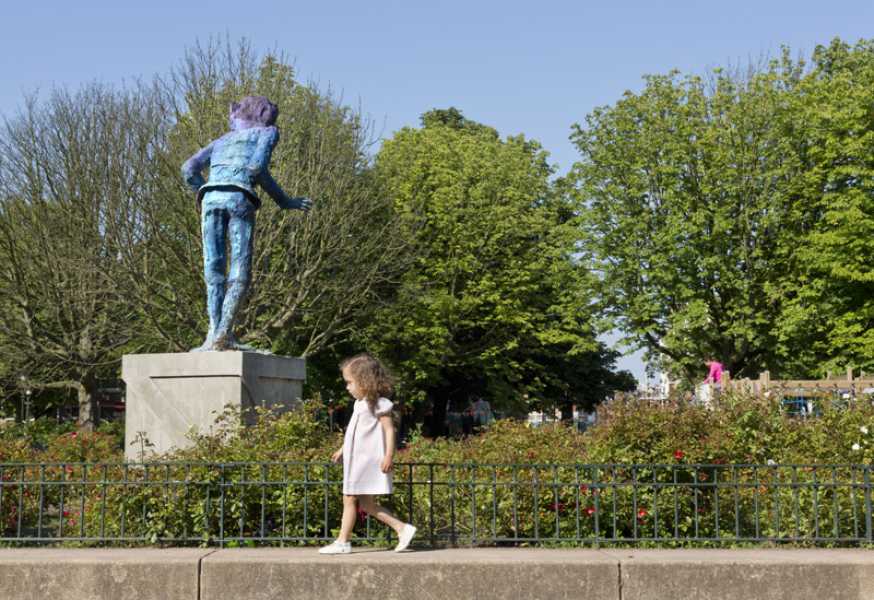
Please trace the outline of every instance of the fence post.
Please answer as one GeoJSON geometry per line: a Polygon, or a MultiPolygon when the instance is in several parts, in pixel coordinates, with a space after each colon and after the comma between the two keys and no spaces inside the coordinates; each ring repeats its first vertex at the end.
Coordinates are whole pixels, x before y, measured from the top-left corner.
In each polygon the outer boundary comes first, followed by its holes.
{"type": "Polygon", "coordinates": [[[850,396],[854,401],[856,398],[856,386],[854,382],[853,373],[853,366],[848,366],[847,369],[847,380],[849,384],[849,390],[850,396]]]}
{"type": "Polygon", "coordinates": [[[864,480],[865,488],[864,490],[865,502],[866,536],[869,543],[874,542],[874,532],[872,532],[872,493],[871,470],[871,466],[866,466],[864,473],[864,480]]]}

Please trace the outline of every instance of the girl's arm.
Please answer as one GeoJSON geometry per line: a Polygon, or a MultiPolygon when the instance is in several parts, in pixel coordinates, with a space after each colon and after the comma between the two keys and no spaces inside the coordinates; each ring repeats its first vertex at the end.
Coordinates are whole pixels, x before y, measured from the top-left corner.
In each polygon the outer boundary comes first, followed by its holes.
{"type": "Polygon", "coordinates": [[[390,414],[379,416],[379,421],[384,431],[386,451],[381,465],[381,469],[384,473],[388,473],[392,469],[393,461],[393,456],[395,449],[395,432],[392,418],[390,414]]]}

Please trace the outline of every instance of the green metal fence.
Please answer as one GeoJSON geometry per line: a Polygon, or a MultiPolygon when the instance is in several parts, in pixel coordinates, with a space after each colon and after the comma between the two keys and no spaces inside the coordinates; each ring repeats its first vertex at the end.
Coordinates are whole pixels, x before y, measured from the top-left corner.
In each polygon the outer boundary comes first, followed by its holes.
{"type": "MultiPolygon", "coordinates": [[[[529,544],[592,546],[616,544],[659,545],[721,545],[737,543],[791,543],[809,545],[858,546],[872,544],[872,466],[864,465],[569,464],[468,464],[398,463],[394,472],[394,495],[385,501],[400,517],[419,526],[416,544],[431,546],[529,544]]],[[[334,464],[287,462],[211,463],[56,463],[0,464],[0,541],[8,545],[33,545],[64,542],[106,545],[284,545],[321,543],[334,537],[341,515],[342,469],[334,464]]],[[[377,544],[391,543],[391,530],[369,518],[362,518],[356,529],[357,539],[377,544]]]]}

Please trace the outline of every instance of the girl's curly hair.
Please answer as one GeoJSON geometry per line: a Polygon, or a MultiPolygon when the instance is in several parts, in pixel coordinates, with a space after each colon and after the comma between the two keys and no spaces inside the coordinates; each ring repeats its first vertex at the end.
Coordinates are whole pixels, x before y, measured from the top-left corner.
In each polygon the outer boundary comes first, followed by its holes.
{"type": "Polygon", "coordinates": [[[364,394],[371,411],[375,410],[377,402],[380,397],[389,397],[393,390],[394,378],[383,364],[375,357],[367,353],[361,353],[341,361],[339,366],[341,371],[353,379],[364,394]]]}

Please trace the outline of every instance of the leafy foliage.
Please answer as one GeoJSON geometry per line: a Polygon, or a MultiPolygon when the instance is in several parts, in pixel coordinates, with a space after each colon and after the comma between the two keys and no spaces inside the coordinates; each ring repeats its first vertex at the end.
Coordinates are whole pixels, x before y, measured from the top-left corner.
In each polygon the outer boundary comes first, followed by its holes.
{"type": "Polygon", "coordinates": [[[852,48],[838,39],[829,45],[818,47],[813,55],[811,73],[802,81],[793,100],[797,126],[804,133],[799,151],[806,167],[797,185],[798,203],[809,207],[809,223],[798,240],[797,273],[782,282],[789,300],[784,311],[781,331],[785,347],[807,359],[809,367],[838,370],[849,364],[870,372],[874,363],[874,205],[874,115],[870,100],[870,91],[874,82],[874,42],[864,40],[852,48]]]}
{"type": "Polygon", "coordinates": [[[708,79],[674,73],[646,78],[646,88],[639,94],[628,93],[614,105],[596,109],[572,136],[583,158],[570,176],[587,206],[584,234],[603,276],[601,301],[605,311],[636,343],[691,380],[706,359],[720,359],[734,375],[755,377],[762,370],[790,376],[814,375],[849,365],[870,371],[872,365],[871,244],[874,209],[871,199],[872,116],[869,95],[874,74],[874,54],[870,40],[853,47],[837,40],[814,51],[811,66],[791,59],[786,48],[781,58],[744,73],[716,69],[708,79]]]}
{"type": "Polygon", "coordinates": [[[676,74],[646,77],[646,88],[639,94],[628,93],[614,106],[599,108],[587,117],[586,126],[575,126],[574,141],[582,156],[572,176],[586,205],[585,240],[595,255],[602,278],[602,306],[628,334],[655,354],[662,354],[690,377],[707,358],[717,357],[736,375],[753,374],[768,367],[775,373],[786,367],[775,329],[782,305],[774,284],[791,271],[791,251],[804,224],[805,208],[794,204],[792,192],[802,167],[792,149],[797,140],[792,131],[794,114],[786,107],[799,78],[799,66],[786,59],[772,62],[765,71],[743,77],[717,69],[710,80],[676,74]]]}
{"type": "Polygon", "coordinates": [[[562,378],[560,361],[574,364],[591,359],[596,349],[586,266],[575,259],[576,241],[573,206],[567,196],[557,193],[549,181],[552,171],[539,144],[520,135],[502,140],[492,128],[470,121],[455,108],[425,113],[421,129],[404,128],[384,144],[376,160],[377,180],[394,202],[415,259],[389,305],[382,309],[361,337],[399,369],[402,398],[432,404],[435,418],[440,423],[447,397],[464,405],[478,395],[504,410],[526,410],[525,394],[532,398],[570,381],[562,378]]]}

